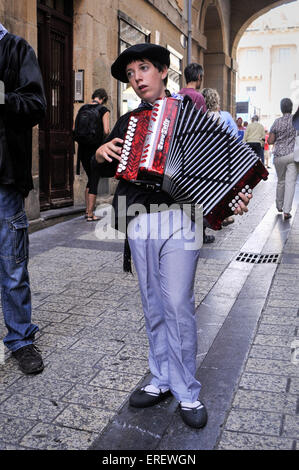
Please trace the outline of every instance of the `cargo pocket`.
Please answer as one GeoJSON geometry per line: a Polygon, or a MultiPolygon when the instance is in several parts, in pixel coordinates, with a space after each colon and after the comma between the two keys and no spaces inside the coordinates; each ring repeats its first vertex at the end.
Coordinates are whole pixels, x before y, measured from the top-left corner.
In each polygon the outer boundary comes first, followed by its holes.
{"type": "Polygon", "coordinates": [[[14,256],[16,263],[20,263],[25,260],[28,256],[28,248],[29,244],[28,235],[28,228],[29,224],[25,212],[22,212],[10,220],[10,229],[13,233],[14,247],[14,256]]]}

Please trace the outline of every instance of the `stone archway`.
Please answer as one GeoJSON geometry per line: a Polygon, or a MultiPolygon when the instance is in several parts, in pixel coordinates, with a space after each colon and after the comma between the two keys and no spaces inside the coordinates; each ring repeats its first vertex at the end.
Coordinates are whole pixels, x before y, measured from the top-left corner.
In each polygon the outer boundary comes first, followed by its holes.
{"type": "Polygon", "coordinates": [[[291,3],[296,0],[279,0],[275,1],[263,0],[253,0],[247,4],[247,9],[242,11],[239,6],[239,0],[231,0],[231,23],[230,30],[231,28],[230,52],[231,56],[235,61],[238,44],[243,34],[249,25],[255,20],[262,15],[266,13],[272,9],[284,4],[291,3]]]}
{"type": "MultiPolygon", "coordinates": [[[[230,54],[232,59],[233,69],[231,77],[231,89],[232,95],[235,95],[236,89],[236,75],[238,66],[236,60],[238,44],[245,31],[254,20],[268,12],[272,9],[285,4],[291,3],[295,0],[279,0],[275,1],[265,0],[253,0],[249,3],[248,1],[246,10],[240,8],[240,4],[238,0],[231,0],[231,13],[230,36],[230,54]]],[[[234,112],[234,99],[232,102],[232,109],[234,112]]]]}

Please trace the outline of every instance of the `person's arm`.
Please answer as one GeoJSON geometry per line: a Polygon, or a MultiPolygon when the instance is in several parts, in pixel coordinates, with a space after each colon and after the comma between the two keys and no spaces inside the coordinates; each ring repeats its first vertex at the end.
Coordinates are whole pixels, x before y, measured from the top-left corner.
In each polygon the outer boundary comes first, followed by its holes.
{"type": "Polygon", "coordinates": [[[270,132],[269,135],[268,139],[268,143],[269,145],[273,145],[275,143],[276,137],[274,133],[272,132],[270,132]]]}
{"type": "Polygon", "coordinates": [[[262,142],[261,144],[264,149],[265,141],[265,137],[266,133],[265,135],[265,130],[263,126],[261,128],[261,142],[262,142]]]}
{"type": "Polygon", "coordinates": [[[273,145],[274,144],[276,140],[277,126],[277,120],[275,120],[271,127],[269,132],[268,143],[269,145],[273,145]]]}
{"type": "Polygon", "coordinates": [[[46,107],[46,101],[44,91],[43,82],[40,70],[34,50],[25,40],[21,38],[12,50],[12,54],[16,54],[15,63],[18,68],[18,77],[17,79],[18,85],[16,89],[5,94],[5,100],[4,113],[5,119],[10,120],[15,126],[28,127],[32,127],[40,122],[45,115],[46,107]]]}
{"type": "Polygon", "coordinates": [[[109,120],[110,114],[108,110],[102,117],[103,127],[104,133],[104,137],[107,137],[110,133],[110,124],[109,120]]]}

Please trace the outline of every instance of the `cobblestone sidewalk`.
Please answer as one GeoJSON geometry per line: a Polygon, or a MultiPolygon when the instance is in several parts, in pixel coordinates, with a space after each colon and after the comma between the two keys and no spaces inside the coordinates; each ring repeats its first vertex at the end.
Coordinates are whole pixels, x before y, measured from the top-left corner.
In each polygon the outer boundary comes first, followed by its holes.
{"type": "MultiPolygon", "coordinates": [[[[46,366],[44,372],[37,376],[23,376],[8,352],[4,364],[0,364],[0,449],[88,449],[124,404],[130,393],[148,373],[147,355],[148,349],[137,279],[122,272],[122,246],[116,243],[105,249],[105,244],[100,249],[92,227],[81,217],[32,234],[32,248],[39,247],[38,253],[30,259],[30,270],[33,304],[33,321],[39,325],[40,331],[37,337],[37,346],[41,349],[46,366]]],[[[218,448],[267,447],[275,444],[289,448],[294,446],[296,427],[298,432],[298,404],[295,399],[298,388],[298,367],[291,364],[288,354],[291,342],[296,338],[298,322],[298,266],[297,262],[283,263],[278,268],[266,309],[263,313],[232,408],[225,425],[218,448]]],[[[231,258],[235,256],[251,232],[262,219],[273,202],[274,187],[267,182],[258,186],[248,215],[236,218],[236,223],[216,234],[216,243],[208,247],[216,256],[205,255],[200,259],[195,284],[195,292],[197,305],[203,300],[225,271],[231,258]],[[217,257],[217,252],[228,255],[217,257]]],[[[285,254],[298,254],[298,214],[285,249],[285,254]]],[[[0,323],[0,337],[6,335],[1,314],[0,323]]],[[[207,353],[206,349],[199,351],[198,362],[207,353]]],[[[207,326],[217,330],[222,324],[207,326]]]]}
{"type": "Polygon", "coordinates": [[[218,444],[217,449],[264,449],[299,449],[299,339],[298,335],[299,317],[299,212],[297,212],[291,232],[284,249],[284,255],[276,271],[267,302],[261,316],[251,348],[232,404],[232,408],[227,418],[222,435],[218,444]]]}

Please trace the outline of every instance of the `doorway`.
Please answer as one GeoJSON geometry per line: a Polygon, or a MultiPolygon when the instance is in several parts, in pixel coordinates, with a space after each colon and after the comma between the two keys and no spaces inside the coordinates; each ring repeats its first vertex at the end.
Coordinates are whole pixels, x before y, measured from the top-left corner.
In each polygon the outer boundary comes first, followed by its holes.
{"type": "Polygon", "coordinates": [[[40,188],[40,209],[43,210],[73,205],[73,159],[74,151],[72,135],[73,117],[73,69],[72,65],[73,45],[73,2],[68,0],[38,0],[37,5],[38,39],[38,54],[39,62],[44,81],[45,91],[47,102],[47,113],[45,118],[39,126],[39,166],[40,188]]]}

